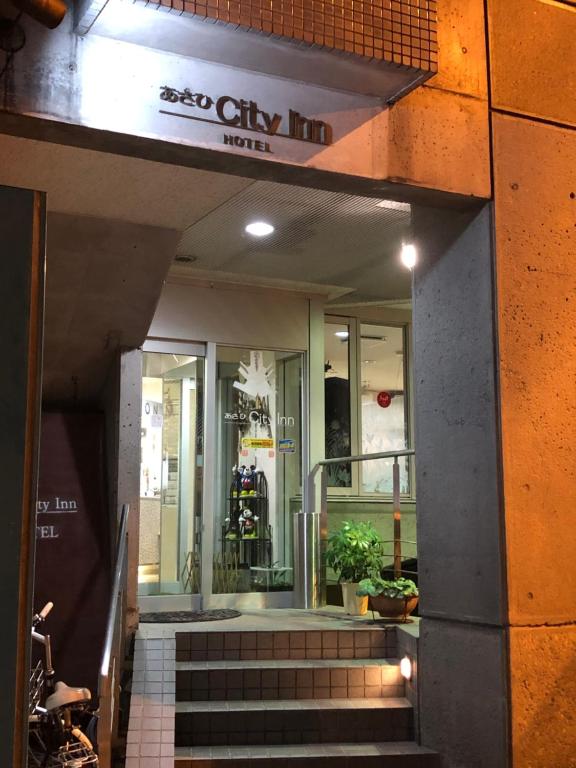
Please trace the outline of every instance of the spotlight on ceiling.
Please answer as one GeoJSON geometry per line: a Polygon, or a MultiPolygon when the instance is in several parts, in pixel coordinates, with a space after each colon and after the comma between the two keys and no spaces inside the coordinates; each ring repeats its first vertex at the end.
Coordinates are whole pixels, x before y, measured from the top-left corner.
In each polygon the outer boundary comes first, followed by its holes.
{"type": "Polygon", "coordinates": [[[248,224],[245,228],[245,230],[247,233],[256,237],[263,237],[272,234],[274,231],[274,226],[266,222],[261,221],[257,221],[248,224]]]}
{"type": "Polygon", "coordinates": [[[341,339],[348,339],[349,337],[349,331],[345,331],[341,330],[343,331],[336,331],[334,335],[341,339]]]}
{"type": "Polygon", "coordinates": [[[409,243],[403,243],[401,249],[400,258],[402,263],[406,268],[411,270],[415,267],[417,260],[417,252],[416,248],[413,244],[409,243]]]}

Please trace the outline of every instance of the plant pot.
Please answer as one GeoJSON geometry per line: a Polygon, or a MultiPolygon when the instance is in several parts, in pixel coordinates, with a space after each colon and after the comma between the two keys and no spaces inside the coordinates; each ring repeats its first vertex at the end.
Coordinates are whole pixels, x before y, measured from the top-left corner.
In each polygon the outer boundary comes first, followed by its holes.
{"type": "Polygon", "coordinates": [[[368,608],[368,597],[361,597],[356,594],[358,587],[358,583],[341,583],[343,599],[344,609],[348,615],[359,616],[366,615],[368,608]]]}
{"type": "Polygon", "coordinates": [[[409,616],[416,607],[418,603],[419,597],[415,596],[406,598],[392,598],[382,595],[369,598],[370,605],[370,609],[378,613],[381,617],[395,619],[399,619],[403,621],[409,616]]]}

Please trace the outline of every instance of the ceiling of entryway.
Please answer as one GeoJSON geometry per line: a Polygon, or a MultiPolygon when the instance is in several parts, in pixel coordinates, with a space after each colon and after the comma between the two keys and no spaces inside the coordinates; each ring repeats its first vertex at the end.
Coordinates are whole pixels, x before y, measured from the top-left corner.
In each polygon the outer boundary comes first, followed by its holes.
{"type": "Polygon", "coordinates": [[[69,399],[73,393],[81,400],[95,399],[102,386],[109,363],[117,346],[137,346],[145,339],[168,268],[174,280],[196,278],[266,285],[322,294],[347,303],[410,300],[410,274],[398,263],[398,248],[411,223],[408,206],[348,195],[250,179],[3,135],[0,142],[0,184],[47,192],[48,224],[47,279],[44,394],[51,403],[69,399]],[[252,219],[270,219],[276,228],[272,237],[258,241],[244,234],[245,224],[252,219]],[[174,261],[175,255],[194,257],[192,264],[174,261]]]}
{"type": "Polygon", "coordinates": [[[190,267],[190,274],[199,269],[228,274],[233,273],[246,279],[254,276],[333,287],[331,293],[334,297],[345,295],[357,302],[410,298],[410,274],[400,263],[398,257],[402,239],[409,236],[411,217],[411,205],[263,181],[258,181],[239,191],[228,200],[187,228],[178,246],[178,255],[194,259],[190,267]],[[276,229],[270,236],[258,238],[245,233],[245,226],[255,220],[270,222],[276,229]]]}

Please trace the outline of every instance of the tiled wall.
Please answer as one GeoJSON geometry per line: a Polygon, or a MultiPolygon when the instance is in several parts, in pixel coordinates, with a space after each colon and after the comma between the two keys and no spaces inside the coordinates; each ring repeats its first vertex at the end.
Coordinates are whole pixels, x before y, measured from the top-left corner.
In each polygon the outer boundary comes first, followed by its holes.
{"type": "Polygon", "coordinates": [[[233,745],[324,743],[386,741],[409,741],[412,737],[411,711],[405,707],[385,708],[363,707],[360,700],[357,707],[349,708],[344,700],[340,708],[335,701],[332,707],[326,709],[324,703],[309,701],[270,703],[265,713],[251,709],[248,702],[237,702],[232,709],[203,712],[178,712],[176,716],[176,746],[233,745]]]}
{"type": "Polygon", "coordinates": [[[176,661],[247,660],[323,659],[386,658],[394,658],[396,654],[396,635],[394,631],[370,630],[365,629],[354,631],[347,630],[343,631],[245,632],[212,632],[176,633],[176,661]]]}
{"type": "Polygon", "coordinates": [[[143,639],[138,637],[135,642],[134,665],[125,768],[174,768],[175,716],[175,644],[174,638],[143,639]]]}
{"type": "Polygon", "coordinates": [[[284,668],[275,666],[273,661],[268,669],[241,667],[231,662],[234,668],[178,670],[176,677],[176,701],[198,701],[221,700],[227,701],[254,700],[330,699],[399,697],[404,696],[404,682],[399,673],[398,665],[385,664],[380,661],[359,663],[353,666],[333,668],[317,666],[313,668],[308,666],[284,668]]]}
{"type": "Polygon", "coordinates": [[[190,14],[203,19],[212,20],[317,47],[358,56],[379,62],[387,62],[432,72],[437,70],[436,0],[157,0],[158,4],[175,12],[190,14]]]}

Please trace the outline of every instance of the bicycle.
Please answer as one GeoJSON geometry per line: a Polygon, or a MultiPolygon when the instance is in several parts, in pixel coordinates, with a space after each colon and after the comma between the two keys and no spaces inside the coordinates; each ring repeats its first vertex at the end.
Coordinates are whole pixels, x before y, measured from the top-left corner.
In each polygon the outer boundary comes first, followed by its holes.
{"type": "Polygon", "coordinates": [[[91,699],[91,691],[86,688],[73,688],[61,681],[55,682],[55,672],[52,663],[50,635],[41,635],[36,629],[45,621],[54,604],[50,602],[32,618],[32,639],[44,646],[44,655],[31,670],[29,692],[29,717],[28,768],[98,768],[98,759],[91,740],[82,729],[80,723],[82,717],[88,715],[90,719],[90,727],[94,727],[95,715],[89,715],[88,710],[91,699]]]}

